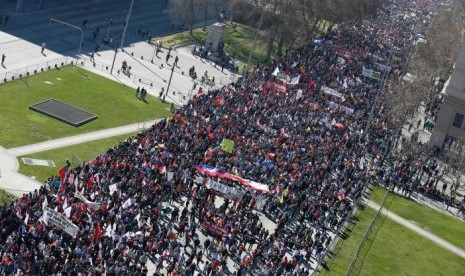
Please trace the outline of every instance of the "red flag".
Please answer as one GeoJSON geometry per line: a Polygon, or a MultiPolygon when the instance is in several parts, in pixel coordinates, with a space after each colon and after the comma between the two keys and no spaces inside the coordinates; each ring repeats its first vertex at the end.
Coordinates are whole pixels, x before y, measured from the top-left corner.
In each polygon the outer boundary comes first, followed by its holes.
{"type": "Polygon", "coordinates": [[[216,99],[215,97],[214,104],[217,105],[223,105],[224,103],[224,99],[222,95],[219,95],[216,99]]]}
{"type": "Polygon", "coordinates": [[[58,177],[59,175],[62,180],[65,176],[67,171],[67,166],[63,167],[58,171],[58,177]]]}
{"type": "Polygon", "coordinates": [[[98,221],[94,231],[93,236],[94,241],[95,243],[99,241],[101,235],[101,231],[100,224],[98,221]]]}

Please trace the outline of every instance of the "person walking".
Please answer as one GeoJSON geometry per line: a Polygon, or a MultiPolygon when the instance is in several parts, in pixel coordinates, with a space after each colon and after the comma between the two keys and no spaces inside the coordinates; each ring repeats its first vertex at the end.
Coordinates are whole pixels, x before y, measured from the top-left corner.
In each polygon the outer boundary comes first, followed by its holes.
{"type": "Polygon", "coordinates": [[[46,43],[44,41],[41,45],[41,53],[44,54],[44,51],[46,47],[46,43]]]}

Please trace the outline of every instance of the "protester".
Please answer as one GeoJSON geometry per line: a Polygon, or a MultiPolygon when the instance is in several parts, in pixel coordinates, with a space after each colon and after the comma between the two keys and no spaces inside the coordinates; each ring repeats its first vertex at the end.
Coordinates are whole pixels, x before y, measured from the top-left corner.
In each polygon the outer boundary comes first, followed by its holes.
{"type": "MultiPolygon", "coordinates": [[[[207,93],[201,87],[196,96],[169,118],[163,120],[90,161],[71,170],[66,166],[41,189],[25,195],[10,205],[2,208],[0,223],[4,226],[0,233],[1,273],[12,274],[20,271],[34,275],[58,273],[93,275],[147,274],[147,262],[152,260],[158,272],[193,276],[196,271],[216,275],[232,268],[228,263],[236,263],[235,275],[245,275],[252,271],[262,275],[309,275],[309,262],[322,260],[334,234],[350,215],[366,184],[366,173],[381,166],[375,161],[368,161],[365,154],[372,156],[374,160],[382,160],[389,139],[396,127],[381,114],[368,125],[369,112],[381,83],[371,71],[368,78],[366,67],[376,71],[375,62],[391,67],[390,77],[397,78],[412,41],[412,26],[423,21],[423,12],[431,9],[433,2],[429,0],[403,2],[395,0],[391,6],[379,11],[375,19],[338,25],[337,29],[295,51],[289,51],[279,59],[267,64],[262,64],[244,80],[207,93]],[[258,213],[266,215],[276,226],[265,225],[258,213]],[[395,50],[398,59],[389,61],[390,53],[395,50]]],[[[394,173],[388,178],[403,183],[402,177],[394,173]]]]}

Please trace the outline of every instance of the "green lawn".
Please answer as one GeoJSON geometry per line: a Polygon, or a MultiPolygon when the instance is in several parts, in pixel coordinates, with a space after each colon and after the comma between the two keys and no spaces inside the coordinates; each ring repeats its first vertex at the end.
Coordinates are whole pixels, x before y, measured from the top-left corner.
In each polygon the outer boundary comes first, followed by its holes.
{"type": "Polygon", "coordinates": [[[71,161],[74,166],[80,164],[74,164],[79,162],[77,158],[72,156],[73,154],[78,156],[83,161],[88,161],[105,152],[112,147],[118,145],[119,141],[125,140],[131,136],[131,134],[125,134],[127,135],[122,135],[89,142],[67,147],[42,152],[25,156],[17,157],[20,164],[19,172],[30,177],[35,177],[38,181],[42,182],[48,179],[52,175],[56,175],[59,169],[64,166],[67,159],[71,161]],[[24,157],[39,159],[51,160],[55,162],[56,167],[35,166],[24,164],[21,158],[24,157]]]}
{"type": "Polygon", "coordinates": [[[88,132],[169,116],[169,104],[162,104],[160,100],[153,97],[147,97],[147,104],[135,97],[135,90],[131,88],[79,68],[68,66],[59,70],[55,69],[28,78],[27,84],[21,80],[0,84],[0,124],[2,128],[0,135],[0,145],[7,148],[15,147],[88,132]],[[52,98],[60,100],[98,115],[98,119],[79,127],[69,125],[29,109],[29,105],[46,100],[52,98]]]}
{"type": "Polygon", "coordinates": [[[12,203],[11,202],[15,197],[4,190],[2,189],[0,189],[0,207],[3,206],[4,203],[8,204],[12,203]]]}
{"type": "MultiPolygon", "coordinates": [[[[354,273],[360,272],[360,275],[463,275],[465,264],[465,260],[446,250],[438,246],[424,237],[418,235],[393,221],[382,216],[379,219],[368,241],[361,251],[361,256],[365,256],[364,260],[361,258],[356,264],[354,273]]],[[[344,275],[348,268],[358,246],[371,220],[376,211],[367,207],[363,212],[359,211],[355,217],[358,220],[352,231],[347,233],[349,236],[339,242],[334,250],[335,254],[331,259],[327,261],[329,268],[322,269],[321,275],[344,275]]]]}
{"type": "MultiPolygon", "coordinates": [[[[453,244],[465,250],[465,221],[440,212],[411,200],[393,193],[391,193],[388,202],[392,199],[392,203],[387,205],[391,211],[398,215],[439,236],[453,244]]],[[[374,186],[369,199],[379,204],[380,204],[385,193],[386,189],[374,186]]]]}
{"type": "MultiPolygon", "coordinates": [[[[227,31],[225,39],[225,51],[232,56],[235,52],[235,57],[241,61],[246,62],[252,48],[256,33],[256,29],[249,26],[233,22],[235,23],[227,23],[227,31]]],[[[177,45],[191,43],[199,43],[207,38],[207,32],[203,31],[201,27],[193,30],[192,36],[188,31],[182,32],[160,38],[165,48],[173,45],[177,45]]],[[[260,31],[254,54],[253,53],[252,60],[254,62],[258,59],[265,59],[267,47],[266,39],[270,35],[265,31],[260,31]]],[[[275,50],[278,43],[276,40],[275,45],[275,50]]],[[[154,43],[157,39],[156,37],[153,41],[154,43]]]]}

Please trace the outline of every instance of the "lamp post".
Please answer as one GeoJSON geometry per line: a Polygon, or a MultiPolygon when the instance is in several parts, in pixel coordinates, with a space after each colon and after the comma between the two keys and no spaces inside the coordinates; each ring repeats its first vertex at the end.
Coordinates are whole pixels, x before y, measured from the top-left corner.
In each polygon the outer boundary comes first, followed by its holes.
{"type": "MultiPolygon", "coordinates": [[[[123,32],[121,41],[120,48],[123,48],[124,41],[127,30],[128,25],[134,2],[134,0],[132,0],[127,17],[126,18],[125,24],[123,32]]],[[[114,67],[114,63],[116,58],[117,53],[117,49],[115,49],[115,53],[112,66],[110,72],[111,75],[114,67]]]]}
{"type": "Polygon", "coordinates": [[[84,35],[83,32],[82,28],[79,27],[69,23],[65,22],[52,18],[50,18],[50,23],[57,22],[64,25],[77,29],[81,32],[81,40],[79,46],[77,55],[78,59],[80,54],[83,42],[84,35]]]}
{"type": "Polygon", "coordinates": [[[172,78],[174,71],[175,65],[173,62],[173,64],[170,77],[167,88],[166,93],[167,96],[169,91],[172,78]]]}

